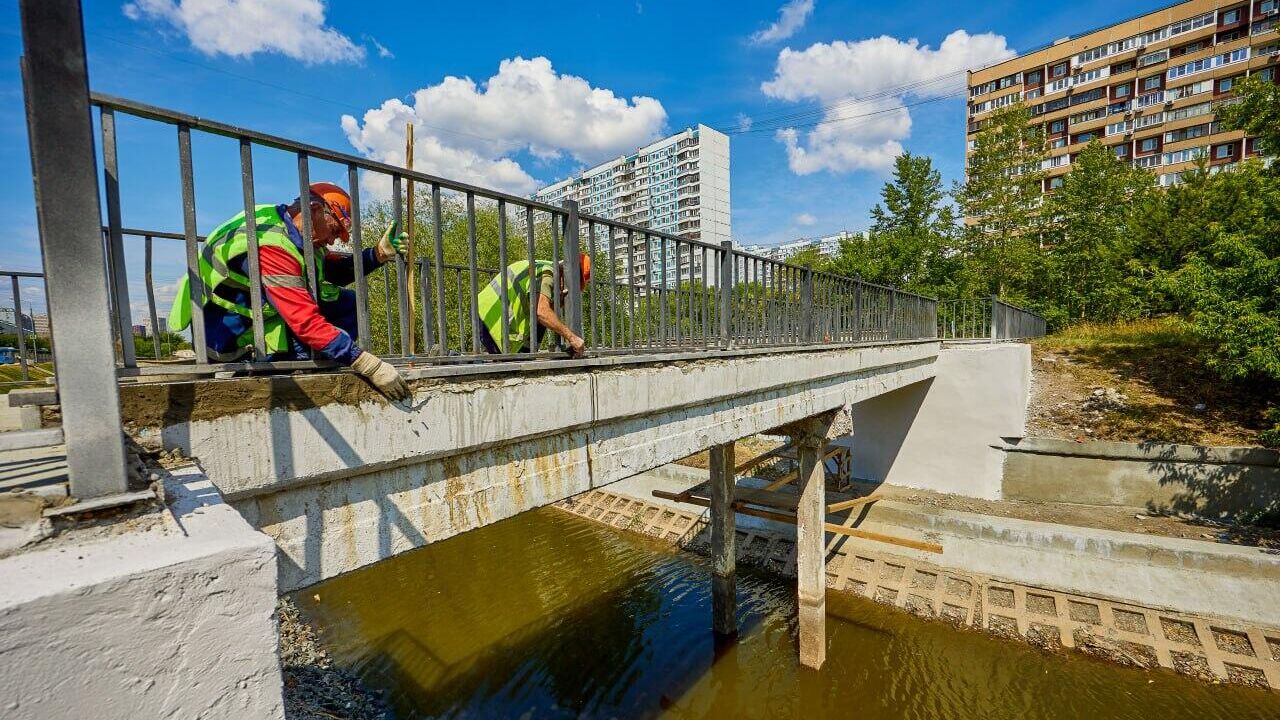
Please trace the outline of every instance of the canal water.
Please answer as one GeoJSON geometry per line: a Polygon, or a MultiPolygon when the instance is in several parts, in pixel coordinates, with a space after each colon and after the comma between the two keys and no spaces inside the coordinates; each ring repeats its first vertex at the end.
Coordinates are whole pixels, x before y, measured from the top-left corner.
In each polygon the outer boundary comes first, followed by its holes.
{"type": "Polygon", "coordinates": [[[294,600],[316,627],[338,664],[355,672],[370,686],[387,692],[398,718],[831,718],[951,720],[1056,718],[1194,720],[1280,718],[1280,694],[1235,687],[1205,685],[1165,672],[1141,672],[1074,655],[1055,655],[889,610],[863,598],[828,596],[828,661],[819,673],[800,669],[796,660],[794,586],[770,575],[745,570],[739,578],[740,639],[718,648],[710,631],[709,567],[702,558],[546,507],[394,558],[297,592],[294,600]]]}

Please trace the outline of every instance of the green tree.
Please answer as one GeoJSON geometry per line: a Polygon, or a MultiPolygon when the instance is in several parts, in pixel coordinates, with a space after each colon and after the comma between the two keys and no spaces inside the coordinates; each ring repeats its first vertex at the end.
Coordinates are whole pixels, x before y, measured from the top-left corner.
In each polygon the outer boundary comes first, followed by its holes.
{"type": "Polygon", "coordinates": [[[957,264],[953,247],[957,225],[954,211],[948,203],[939,172],[934,169],[930,158],[905,152],[896,159],[892,179],[884,184],[881,191],[881,202],[872,209],[873,225],[866,235],[843,240],[832,268],[843,274],[856,274],[871,282],[896,286],[916,292],[949,295],[953,293],[950,278],[957,264]]]}
{"type": "Polygon", "coordinates": [[[995,111],[975,137],[973,154],[968,159],[965,182],[956,184],[954,195],[968,223],[963,234],[962,249],[966,266],[965,289],[974,294],[997,294],[1019,300],[1024,299],[1039,258],[1039,207],[1042,197],[1042,178],[1041,163],[1046,152],[1042,126],[1032,124],[1030,111],[1020,102],[995,111]]]}
{"type": "Polygon", "coordinates": [[[1274,157],[1280,154],[1280,86],[1256,76],[1249,76],[1236,81],[1232,89],[1237,98],[1216,108],[1216,117],[1224,130],[1243,130],[1248,136],[1258,138],[1259,148],[1264,155],[1274,157]]]}
{"type": "Polygon", "coordinates": [[[1133,256],[1132,205],[1144,202],[1154,191],[1154,178],[1149,172],[1118,161],[1110,148],[1094,140],[1079,154],[1061,187],[1047,196],[1043,211],[1044,222],[1043,235],[1047,245],[1042,284],[1038,288],[1040,306],[1055,325],[1071,320],[1113,321],[1137,317],[1142,311],[1141,290],[1131,279],[1129,263],[1133,256]]]}

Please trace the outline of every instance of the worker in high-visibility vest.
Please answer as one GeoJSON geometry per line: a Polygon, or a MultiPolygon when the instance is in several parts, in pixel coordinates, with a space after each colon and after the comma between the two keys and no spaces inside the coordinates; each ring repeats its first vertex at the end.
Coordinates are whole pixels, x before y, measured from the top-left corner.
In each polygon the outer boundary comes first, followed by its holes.
{"type": "MultiPolygon", "coordinates": [[[[545,330],[550,329],[566,341],[572,356],[580,356],[585,351],[585,343],[555,312],[553,302],[554,293],[559,292],[562,306],[570,290],[564,276],[564,262],[558,269],[549,261],[535,260],[532,274],[527,260],[522,260],[509,265],[504,272],[499,273],[477,294],[477,303],[480,320],[479,337],[486,350],[492,354],[532,352],[527,345],[530,319],[529,304],[531,276],[536,279],[537,305],[535,313],[535,342],[540,344],[545,330]],[[497,341],[502,338],[503,306],[501,292],[505,279],[509,334],[504,344],[497,341]]],[[[585,287],[590,280],[591,268],[590,255],[580,254],[580,287],[585,287]]]]}
{"type": "MultiPolygon", "coordinates": [[[[263,296],[264,339],[269,360],[308,359],[308,349],[357,371],[390,399],[408,398],[408,387],[393,366],[357,346],[356,300],[354,291],[339,288],[354,281],[354,258],[324,251],[335,239],[350,239],[351,201],[346,191],[331,182],[312,183],[308,203],[317,259],[315,296],[309,291],[302,228],[300,199],[289,205],[258,205],[254,213],[263,296]]],[[[205,290],[201,299],[209,359],[219,362],[237,361],[251,355],[253,333],[248,264],[249,249],[243,211],[215,228],[201,249],[198,272],[205,290]]],[[[362,258],[366,275],[407,249],[407,234],[397,232],[393,224],[375,247],[363,250],[362,258]]],[[[183,275],[168,319],[170,332],[182,332],[192,322],[189,278],[183,275]]]]}

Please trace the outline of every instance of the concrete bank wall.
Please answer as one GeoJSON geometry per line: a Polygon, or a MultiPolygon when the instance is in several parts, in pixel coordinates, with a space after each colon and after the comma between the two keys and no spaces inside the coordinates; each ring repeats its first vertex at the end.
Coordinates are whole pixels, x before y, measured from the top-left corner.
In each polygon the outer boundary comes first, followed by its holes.
{"type": "Polygon", "coordinates": [[[275,548],[270,538],[250,527],[193,467],[166,486],[173,515],[144,531],[123,529],[79,543],[63,542],[0,560],[0,715],[9,720],[86,717],[103,718],[283,718],[282,686],[274,612],[277,594],[275,548]]]}
{"type": "Polygon", "coordinates": [[[1086,442],[1041,438],[1025,438],[1000,445],[1006,455],[1002,492],[1006,498],[1039,502],[1066,502],[1096,505],[1114,505],[1199,514],[1211,517],[1231,517],[1261,513],[1280,517],[1280,452],[1258,448],[1218,448],[1173,444],[1090,441],[1086,442]]]}
{"type": "Polygon", "coordinates": [[[192,456],[249,521],[276,539],[282,551],[281,589],[295,589],[384,558],[667,463],[700,450],[927,380],[934,375],[938,343],[906,343],[897,345],[693,361],[627,368],[421,384],[410,403],[390,404],[377,399],[299,408],[272,406],[217,417],[192,407],[190,421],[168,416],[161,426],[140,429],[138,433],[192,456]]]}
{"type": "MultiPolygon", "coordinates": [[[[911,517],[914,508],[879,502],[880,519],[858,523],[859,528],[932,538],[944,545],[943,555],[918,553],[863,540],[828,535],[827,588],[852,593],[910,612],[1052,649],[1074,649],[1128,665],[1169,668],[1207,681],[1222,681],[1280,689],[1280,621],[1274,610],[1280,587],[1280,559],[1259,550],[1027,522],[930,509],[911,517]]],[[[631,481],[565,500],[556,506],[592,520],[706,553],[706,511],[666,505],[633,492],[670,481],[655,476],[646,482],[631,481]]],[[[740,516],[737,543],[739,561],[786,575],[795,575],[795,527],[740,516]]]]}
{"type": "Polygon", "coordinates": [[[934,379],[881,395],[853,405],[853,476],[862,480],[990,499],[1001,498],[1004,452],[991,447],[1005,437],[1021,437],[1025,431],[1025,415],[1030,389],[1030,346],[1023,344],[1004,343],[945,346],[939,354],[934,379]]]}

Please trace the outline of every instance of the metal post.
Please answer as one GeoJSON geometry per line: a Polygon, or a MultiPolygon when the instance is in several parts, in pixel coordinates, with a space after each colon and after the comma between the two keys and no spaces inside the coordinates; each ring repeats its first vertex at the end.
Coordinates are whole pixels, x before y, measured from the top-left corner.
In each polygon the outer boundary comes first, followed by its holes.
{"type": "MultiPolygon", "coordinates": [[[[18,348],[18,354],[22,380],[26,381],[30,380],[29,371],[26,356],[25,329],[23,325],[23,315],[20,294],[19,279],[18,275],[11,275],[11,284],[13,297],[18,348]]],[[[38,349],[38,341],[35,345],[38,349]]]]}
{"type": "Polygon", "coordinates": [[[158,361],[161,357],[161,343],[155,299],[152,269],[153,259],[153,237],[147,234],[144,238],[144,280],[150,321],[152,330],[154,355],[158,361]]]}
{"type": "Polygon", "coordinates": [[[814,303],[813,270],[806,267],[803,271],[800,300],[801,304],[801,320],[800,339],[801,343],[814,343],[814,322],[815,318],[814,303]]]}
{"type": "Polygon", "coordinates": [[[242,194],[244,213],[243,231],[247,240],[249,250],[246,258],[249,282],[252,328],[254,343],[254,360],[266,360],[265,328],[258,239],[256,231],[256,208],[252,159],[252,145],[248,138],[240,138],[240,147],[242,194]]]}
{"type": "Polygon", "coordinates": [[[104,107],[100,115],[103,146],[105,197],[107,205],[108,229],[107,247],[110,278],[109,285],[114,295],[114,303],[124,367],[136,367],[136,362],[122,234],[114,112],[104,107]]]}
{"type": "MultiPolygon", "coordinates": [[[[399,354],[408,355],[413,320],[410,316],[409,295],[413,290],[408,283],[408,268],[404,256],[395,253],[395,266],[397,309],[399,332],[399,354]]],[[[394,232],[399,233],[404,229],[404,215],[403,200],[401,192],[402,180],[400,175],[394,175],[392,179],[394,232]]],[[[393,353],[389,345],[388,354],[393,353]]]]}
{"type": "Polygon", "coordinates": [[[719,635],[736,635],[736,547],[735,512],[733,507],[735,486],[735,443],[732,441],[710,447],[710,515],[711,537],[713,631],[719,635]]]}
{"type": "Polygon", "coordinates": [[[204,293],[203,283],[199,274],[198,257],[199,256],[194,181],[190,135],[190,128],[184,124],[179,124],[178,130],[179,164],[181,179],[184,231],[184,245],[191,310],[192,343],[197,364],[207,364],[208,360],[203,311],[204,293]]]}
{"type": "Polygon", "coordinates": [[[480,326],[478,303],[477,233],[476,224],[475,197],[473,192],[467,192],[466,197],[468,253],[469,304],[470,328],[472,343],[472,353],[481,354],[484,350],[479,337],[480,326]]]}
{"type": "MultiPolygon", "coordinates": [[[[507,240],[507,213],[505,200],[499,199],[497,203],[498,223],[498,240],[499,262],[498,270],[501,310],[501,338],[492,338],[503,353],[510,353],[510,310],[508,296],[508,276],[507,269],[508,265],[507,240]]],[[[532,264],[530,264],[528,277],[536,278],[532,264]]]]}
{"type": "Polygon", "coordinates": [[[997,310],[999,302],[998,297],[993,294],[990,298],[990,306],[991,310],[990,315],[990,340],[995,341],[998,337],[997,310]]]}
{"type": "Polygon", "coordinates": [[[362,223],[359,187],[359,174],[356,165],[348,164],[348,189],[352,207],[350,242],[353,252],[353,266],[355,278],[356,294],[357,332],[359,342],[372,346],[372,340],[370,336],[368,312],[368,287],[363,260],[362,223]]]}
{"type": "Polygon", "coordinates": [[[569,289],[565,311],[570,329],[579,337],[583,336],[582,294],[579,227],[579,206],[577,201],[569,200],[564,203],[567,213],[565,232],[565,274],[569,289]]]}
{"type": "Polygon", "coordinates": [[[81,8],[78,0],[20,0],[24,52],[23,77],[37,214],[54,347],[71,495],[83,499],[127,492],[127,480],[118,391],[115,374],[104,251],[101,242],[100,215],[81,8]]]}
{"type": "Polygon", "coordinates": [[[721,242],[721,249],[718,281],[719,287],[719,333],[721,341],[721,348],[726,350],[732,347],[730,316],[732,304],[733,278],[733,254],[732,241],[726,240],[721,242]]]}

